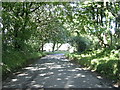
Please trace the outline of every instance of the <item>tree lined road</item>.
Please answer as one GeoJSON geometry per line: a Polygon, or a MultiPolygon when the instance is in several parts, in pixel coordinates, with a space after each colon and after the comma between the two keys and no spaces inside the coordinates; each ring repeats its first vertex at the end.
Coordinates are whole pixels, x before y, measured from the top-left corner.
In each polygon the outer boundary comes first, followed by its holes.
{"type": "Polygon", "coordinates": [[[24,70],[19,72],[19,74],[18,74],[10,79],[10,78],[3,82],[3,88],[111,88],[107,82],[101,78],[99,77],[95,74],[87,70],[85,70],[78,65],[75,64],[70,62],[70,60],[66,59],[64,55],[62,54],[56,54],[52,55],[48,55],[36,61],[35,63],[28,66],[24,68],[24,70]]]}

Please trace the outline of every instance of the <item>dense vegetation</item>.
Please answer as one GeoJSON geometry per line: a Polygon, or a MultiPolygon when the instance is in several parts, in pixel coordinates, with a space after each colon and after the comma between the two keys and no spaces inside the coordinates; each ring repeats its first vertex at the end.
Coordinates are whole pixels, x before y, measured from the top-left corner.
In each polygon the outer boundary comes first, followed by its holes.
{"type": "Polygon", "coordinates": [[[119,57],[119,53],[118,55],[119,51],[118,50],[104,49],[97,49],[99,50],[90,51],[92,52],[86,51],[80,54],[76,53],[70,54],[66,54],[66,56],[70,59],[75,60],[79,63],[84,67],[86,67],[86,68],[91,70],[96,71],[108,78],[110,78],[116,80],[120,80],[120,74],[119,76],[120,72],[120,60],[118,59],[119,57]]]}
{"type": "Polygon", "coordinates": [[[44,48],[43,48],[46,43],[53,43],[52,50],[53,51],[55,51],[56,44],[58,48],[56,50],[63,44],[68,42],[71,46],[75,47],[75,51],[76,53],[66,55],[69,57],[76,60],[81,64],[97,71],[103,74],[106,74],[115,78],[120,79],[120,73],[119,75],[120,67],[119,53],[120,45],[120,2],[91,2],[87,1],[85,2],[54,2],[50,3],[46,2],[38,2],[40,3],[32,2],[3,2],[2,5],[2,25],[3,23],[2,32],[2,45],[3,52],[2,50],[3,70],[3,75],[4,75],[9,72],[22,66],[26,63],[27,60],[43,55],[44,48]]]}

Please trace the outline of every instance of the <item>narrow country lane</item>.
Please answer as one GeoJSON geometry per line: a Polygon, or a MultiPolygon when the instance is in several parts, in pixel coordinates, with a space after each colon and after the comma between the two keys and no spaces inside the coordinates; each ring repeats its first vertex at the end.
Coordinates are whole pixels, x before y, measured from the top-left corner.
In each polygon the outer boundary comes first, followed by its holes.
{"type": "Polygon", "coordinates": [[[89,71],[85,70],[81,68],[80,69],[80,65],[76,65],[73,63],[71,63],[68,59],[67,60],[63,54],[56,54],[52,55],[48,55],[38,60],[33,64],[32,64],[27,67],[22,71],[14,77],[3,82],[3,88],[112,88],[109,84],[105,82],[101,79],[98,79],[96,74],[93,73],[89,71]]]}

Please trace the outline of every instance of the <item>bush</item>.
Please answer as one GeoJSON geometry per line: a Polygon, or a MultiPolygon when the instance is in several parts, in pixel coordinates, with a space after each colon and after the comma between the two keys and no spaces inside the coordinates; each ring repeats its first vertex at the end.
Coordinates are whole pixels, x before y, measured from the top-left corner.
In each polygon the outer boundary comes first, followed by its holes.
{"type": "Polygon", "coordinates": [[[9,73],[12,73],[23,67],[28,64],[28,63],[32,61],[36,58],[41,57],[45,55],[45,53],[39,52],[29,53],[31,52],[26,52],[11,50],[6,50],[8,51],[4,51],[2,54],[2,60],[3,64],[2,69],[2,74],[3,78],[7,78],[5,77],[8,76],[9,73]]]}
{"type": "Polygon", "coordinates": [[[89,40],[86,36],[82,37],[84,36],[74,36],[76,37],[72,37],[71,40],[71,45],[74,47],[76,47],[77,52],[82,52],[90,48],[91,44],[92,43],[90,39],[89,40]]]}
{"type": "Polygon", "coordinates": [[[120,81],[120,65],[119,54],[118,56],[119,52],[118,50],[102,49],[101,50],[91,51],[92,52],[87,51],[80,54],[75,53],[67,55],[69,58],[73,59],[78,61],[79,63],[80,64],[86,67],[90,67],[89,68],[98,72],[106,76],[107,77],[114,79],[119,79],[120,81]]]}

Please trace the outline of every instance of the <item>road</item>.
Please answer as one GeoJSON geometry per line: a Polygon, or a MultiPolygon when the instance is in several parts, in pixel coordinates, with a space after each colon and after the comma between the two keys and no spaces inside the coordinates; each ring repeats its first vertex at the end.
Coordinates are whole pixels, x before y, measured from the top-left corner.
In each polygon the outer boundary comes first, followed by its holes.
{"type": "Polygon", "coordinates": [[[5,81],[3,83],[3,88],[111,88],[111,87],[102,77],[98,76],[94,73],[90,71],[82,69],[80,65],[76,65],[75,63],[70,62],[70,60],[66,59],[64,55],[62,54],[55,54],[53,55],[48,55],[38,60],[34,63],[26,67],[16,75],[13,77],[9,78],[5,81]]]}

